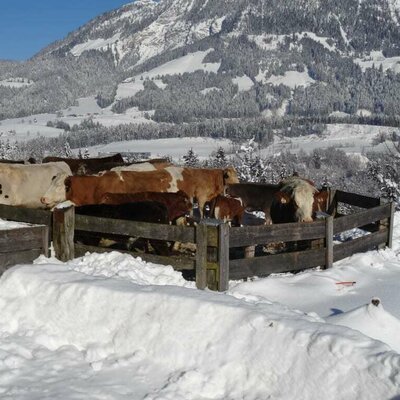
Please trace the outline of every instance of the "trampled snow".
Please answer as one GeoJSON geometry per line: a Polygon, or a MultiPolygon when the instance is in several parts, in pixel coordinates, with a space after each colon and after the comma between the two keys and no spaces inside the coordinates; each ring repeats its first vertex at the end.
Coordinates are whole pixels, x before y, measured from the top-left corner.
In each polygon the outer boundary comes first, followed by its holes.
{"type": "Polygon", "coordinates": [[[53,258],[39,257],[34,264],[14,266],[0,278],[0,398],[6,399],[231,399],[391,399],[400,394],[400,361],[398,333],[400,321],[398,280],[400,275],[400,213],[396,213],[393,248],[354,255],[337,263],[329,270],[314,269],[297,274],[279,274],[246,282],[231,281],[229,291],[225,293],[196,290],[194,282],[185,281],[179,273],[170,267],[145,262],[130,255],[116,252],[105,254],[91,254],[63,263],[53,258]],[[379,303],[371,304],[371,298],[379,298],[379,303]]]}

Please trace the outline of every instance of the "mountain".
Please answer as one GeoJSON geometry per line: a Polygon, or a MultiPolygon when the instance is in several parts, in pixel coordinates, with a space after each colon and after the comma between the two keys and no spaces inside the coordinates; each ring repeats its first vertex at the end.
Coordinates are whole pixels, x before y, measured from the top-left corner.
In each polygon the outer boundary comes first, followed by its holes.
{"type": "Polygon", "coordinates": [[[51,44],[28,61],[19,63],[0,62],[0,119],[57,111],[72,105],[79,97],[96,96],[100,107],[112,106],[113,111],[121,113],[132,107],[138,107],[156,122],[196,124],[227,119],[243,120],[252,119],[306,119],[325,122],[337,118],[352,120],[368,117],[370,122],[398,124],[397,117],[400,113],[400,82],[398,62],[400,58],[400,0],[292,0],[286,3],[279,0],[163,0],[140,0],[99,16],[61,40],[51,44]]]}

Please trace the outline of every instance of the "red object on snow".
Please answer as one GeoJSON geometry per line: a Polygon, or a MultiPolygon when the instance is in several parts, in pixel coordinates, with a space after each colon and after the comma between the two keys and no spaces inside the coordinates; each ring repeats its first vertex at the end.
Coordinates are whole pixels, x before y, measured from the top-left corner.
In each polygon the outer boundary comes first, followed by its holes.
{"type": "Polygon", "coordinates": [[[340,282],[336,282],[336,286],[337,285],[352,286],[356,284],[356,281],[344,281],[340,282]]]}

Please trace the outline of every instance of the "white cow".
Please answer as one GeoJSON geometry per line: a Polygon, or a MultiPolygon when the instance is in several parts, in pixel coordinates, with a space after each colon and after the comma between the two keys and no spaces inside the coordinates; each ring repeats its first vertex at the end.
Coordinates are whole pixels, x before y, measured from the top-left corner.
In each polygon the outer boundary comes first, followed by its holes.
{"type": "Polygon", "coordinates": [[[51,208],[59,202],[65,200],[65,191],[64,184],[58,186],[61,188],[55,197],[54,195],[52,204],[43,204],[41,200],[49,188],[56,181],[63,182],[67,177],[72,175],[70,167],[64,162],[52,162],[44,164],[32,164],[28,165],[22,164],[0,164],[0,204],[28,207],[31,208],[51,208]]]}

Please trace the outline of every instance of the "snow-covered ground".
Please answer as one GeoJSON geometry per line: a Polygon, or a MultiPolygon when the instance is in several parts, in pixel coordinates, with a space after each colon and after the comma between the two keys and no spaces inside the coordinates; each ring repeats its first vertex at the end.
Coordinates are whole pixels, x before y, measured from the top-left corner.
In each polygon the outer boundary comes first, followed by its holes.
{"type": "Polygon", "coordinates": [[[400,326],[400,212],[395,217],[394,248],[354,255],[337,263],[329,270],[314,269],[294,275],[280,274],[245,282],[232,280],[226,293],[199,290],[170,267],[147,263],[137,258],[115,252],[107,254],[89,254],[66,263],[41,256],[33,264],[12,267],[0,278],[0,398],[5,399],[75,399],[164,399],[184,400],[217,399],[345,399],[394,399],[400,397],[400,342],[398,333],[400,326]],[[354,282],[348,286],[340,282],[354,282]]]}

